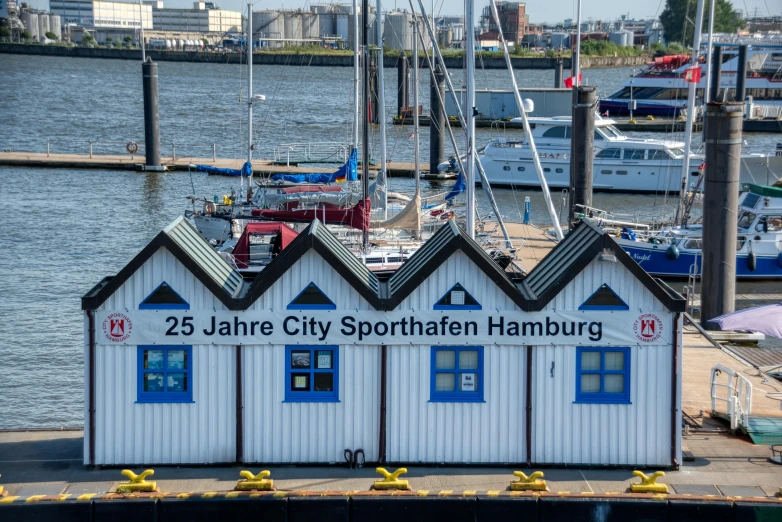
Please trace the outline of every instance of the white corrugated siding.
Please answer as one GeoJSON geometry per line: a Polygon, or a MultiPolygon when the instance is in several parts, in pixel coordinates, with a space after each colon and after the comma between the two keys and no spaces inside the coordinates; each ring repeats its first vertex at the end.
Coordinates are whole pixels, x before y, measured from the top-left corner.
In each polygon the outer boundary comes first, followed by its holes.
{"type": "MultiPolygon", "coordinates": [[[[96,464],[211,463],[235,461],[235,346],[194,345],[192,349],[192,384],[194,404],[137,404],[137,347],[98,344],[96,350],[96,464]]],[[[190,304],[191,309],[225,310],[221,302],[205,287],[168,250],[160,249],[141,267],[101,306],[101,310],[135,310],[143,299],[165,281],[190,304]]],[[[101,326],[96,325],[98,340],[101,326]]]]}
{"type": "MultiPolygon", "coordinates": [[[[276,462],[291,463],[314,462],[342,462],[345,449],[364,449],[366,461],[377,461],[379,448],[380,372],[380,347],[354,346],[339,346],[339,403],[283,403],[287,384],[285,370],[285,347],[281,345],[251,345],[243,348],[244,456],[245,462],[276,462]]],[[[373,309],[317,252],[309,251],[252,305],[252,309],[269,309],[282,310],[312,281],[335,303],[337,310],[373,309]]]]}
{"type": "Polygon", "coordinates": [[[388,346],[387,441],[387,459],[392,462],[470,463],[513,463],[525,461],[525,374],[526,350],[523,346],[484,346],[484,403],[455,403],[429,402],[431,346],[388,346]]]}
{"type": "MultiPolygon", "coordinates": [[[[672,347],[631,346],[631,405],[574,404],[576,380],[576,346],[533,346],[533,412],[532,461],[543,464],[640,465],[671,465],[671,405],[672,347]]],[[[622,264],[595,260],[590,264],[545,308],[549,310],[575,310],[603,283],[607,284],[628,304],[630,311],[656,312],[669,332],[673,325],[673,316],[622,264]]]]}
{"type": "Polygon", "coordinates": [[[316,463],[343,462],[344,449],[364,449],[367,462],[378,461],[380,390],[380,349],[376,347],[339,346],[339,402],[313,403],[284,402],[285,388],[288,384],[285,372],[285,346],[262,346],[247,346],[243,348],[244,426],[244,458],[245,462],[282,463],[316,463]]]}
{"type": "MultiPolygon", "coordinates": [[[[524,347],[500,346],[484,346],[484,403],[429,403],[431,346],[402,346],[388,346],[387,443],[387,457],[389,461],[400,462],[502,463],[525,461],[525,391],[524,387],[526,352],[524,347]]],[[[462,252],[456,252],[401,303],[397,310],[432,310],[435,303],[458,282],[487,310],[518,310],[515,304],[462,252]]]]}
{"type": "Polygon", "coordinates": [[[234,462],[236,457],[235,382],[235,346],[194,345],[192,349],[192,369],[193,403],[175,404],[136,404],[137,390],[137,347],[98,345],[96,352],[96,464],[192,464],[234,462]]]}

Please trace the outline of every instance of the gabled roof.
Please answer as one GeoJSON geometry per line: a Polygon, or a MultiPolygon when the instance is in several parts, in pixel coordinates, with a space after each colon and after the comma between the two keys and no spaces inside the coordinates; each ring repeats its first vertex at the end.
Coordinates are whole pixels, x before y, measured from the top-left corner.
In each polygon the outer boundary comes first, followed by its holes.
{"type": "Polygon", "coordinates": [[[314,250],[331,266],[363,297],[376,309],[382,309],[381,290],[381,284],[374,274],[318,220],[315,220],[302,232],[276,257],[264,269],[253,281],[246,294],[240,300],[242,304],[241,310],[248,308],[281,277],[291,267],[309,251],[314,250]]]}
{"type": "Polygon", "coordinates": [[[419,249],[396,272],[388,281],[388,297],[385,304],[387,310],[391,310],[397,306],[409,295],[449,257],[456,251],[461,251],[518,305],[524,310],[528,308],[528,304],[508,276],[486,252],[483,248],[467,235],[453,220],[449,220],[419,249]]]}
{"type": "Polygon", "coordinates": [[[684,312],[685,300],[673,291],[662,285],[645,271],[604,231],[588,220],[582,220],[549,254],[540,261],[520,284],[520,290],[531,302],[532,310],[540,311],[557,295],[593,260],[604,250],[608,250],[660,301],[672,312],[684,312]]]}
{"type": "Polygon", "coordinates": [[[114,277],[97,286],[82,298],[82,308],[86,310],[97,308],[118,289],[148,260],[161,248],[165,248],[178,260],[227,307],[232,310],[239,309],[237,301],[233,299],[242,293],[244,285],[242,276],[223,260],[184,217],[180,216],[161,232],[114,277]]]}

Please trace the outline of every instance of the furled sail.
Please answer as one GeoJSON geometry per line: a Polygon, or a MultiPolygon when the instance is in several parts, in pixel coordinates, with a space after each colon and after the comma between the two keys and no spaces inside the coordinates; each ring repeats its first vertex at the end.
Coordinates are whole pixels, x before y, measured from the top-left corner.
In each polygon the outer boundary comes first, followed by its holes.
{"type": "Polygon", "coordinates": [[[246,161],[240,170],[235,169],[223,168],[205,165],[195,165],[195,170],[208,173],[208,174],[228,176],[235,176],[250,177],[252,174],[252,165],[246,161]]]}
{"type": "Polygon", "coordinates": [[[279,173],[271,175],[271,180],[288,182],[293,183],[329,183],[349,181],[357,181],[358,151],[355,147],[351,152],[350,156],[346,162],[336,171],[332,173],[291,174],[285,174],[279,173]]]}

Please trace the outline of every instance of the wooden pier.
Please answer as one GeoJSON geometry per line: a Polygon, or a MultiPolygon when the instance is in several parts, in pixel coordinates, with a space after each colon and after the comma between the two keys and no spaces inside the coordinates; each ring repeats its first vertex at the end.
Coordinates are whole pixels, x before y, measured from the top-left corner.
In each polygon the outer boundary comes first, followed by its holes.
{"type": "MultiPolygon", "coordinates": [[[[0,166],[8,166],[38,168],[99,169],[110,170],[144,170],[144,155],[100,155],[56,154],[21,152],[0,152],[0,166]]],[[[237,159],[178,157],[164,157],[160,159],[166,170],[177,171],[187,170],[191,164],[200,164],[222,168],[241,169],[244,160],[237,159]]],[[[289,165],[278,165],[266,160],[254,160],[253,165],[253,173],[260,175],[268,175],[272,173],[304,174],[334,170],[337,167],[325,167],[289,165]]],[[[414,174],[414,162],[388,162],[388,177],[412,178],[414,174]]],[[[442,180],[455,179],[455,175],[429,175],[428,169],[419,169],[425,179],[442,180]]],[[[377,165],[370,164],[370,178],[377,174],[377,165]]]]}

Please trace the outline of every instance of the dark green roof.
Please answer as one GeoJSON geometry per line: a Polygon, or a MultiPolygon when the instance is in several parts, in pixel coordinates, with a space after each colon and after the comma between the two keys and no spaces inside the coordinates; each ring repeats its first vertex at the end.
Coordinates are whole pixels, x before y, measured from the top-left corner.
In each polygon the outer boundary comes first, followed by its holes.
{"type": "Polygon", "coordinates": [[[743,184],[743,190],[762,196],[778,198],[782,198],[782,187],[770,186],[759,185],[753,184],[743,184]]]}

